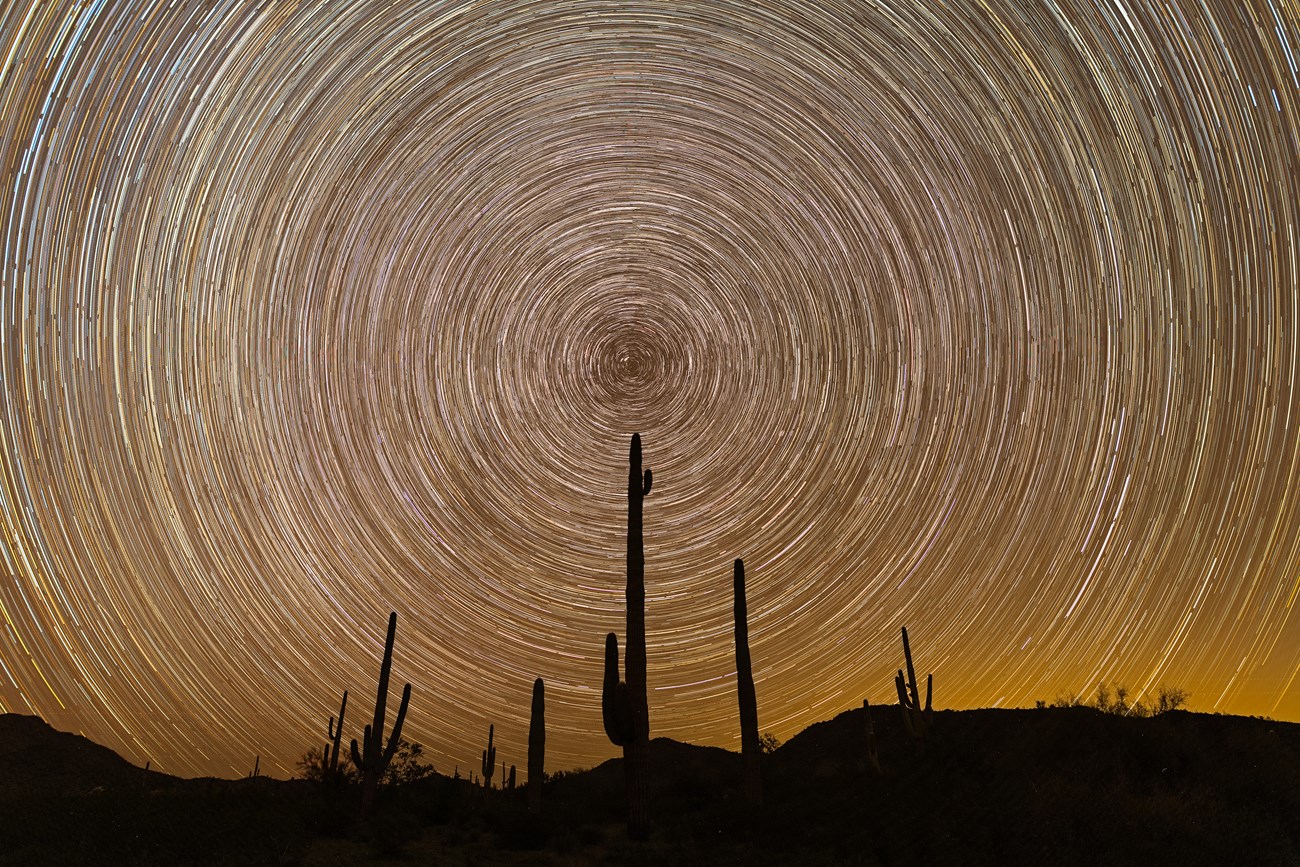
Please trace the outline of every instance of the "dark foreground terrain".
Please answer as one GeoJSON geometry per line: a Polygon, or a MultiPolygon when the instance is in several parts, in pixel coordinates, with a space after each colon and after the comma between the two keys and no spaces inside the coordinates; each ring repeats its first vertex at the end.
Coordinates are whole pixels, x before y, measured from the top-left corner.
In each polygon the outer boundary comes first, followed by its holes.
{"type": "Polygon", "coordinates": [[[743,806],[739,755],[660,739],[652,743],[654,832],[648,843],[629,843],[622,827],[622,775],[618,760],[547,782],[542,821],[524,811],[524,791],[489,792],[440,776],[383,793],[372,819],[357,820],[358,792],[300,781],[180,779],[140,769],[81,737],[55,732],[35,717],[0,715],[0,864],[214,863],[635,864],[1217,864],[1300,865],[1300,724],[1172,711],[1153,718],[1126,718],[1084,707],[938,712],[923,755],[904,737],[897,707],[873,708],[882,771],[867,768],[863,711],[853,710],[807,729],[764,759],[765,807],[759,812],[743,806]]]}

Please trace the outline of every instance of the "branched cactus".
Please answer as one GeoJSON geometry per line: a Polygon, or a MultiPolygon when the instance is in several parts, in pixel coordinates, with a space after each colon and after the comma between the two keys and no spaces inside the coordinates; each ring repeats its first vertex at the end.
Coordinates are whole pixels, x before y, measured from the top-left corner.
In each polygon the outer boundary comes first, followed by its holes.
{"type": "Polygon", "coordinates": [[[612,743],[623,748],[629,836],[635,839],[647,839],[649,830],[647,796],[649,728],[646,677],[645,600],[643,527],[643,500],[652,488],[652,473],[648,469],[643,472],[640,434],[633,434],[629,462],[626,607],[626,648],[624,682],[619,680],[617,636],[611,632],[606,639],[602,708],[605,730],[612,743]]]}
{"type": "Polygon", "coordinates": [[[544,780],[545,732],[545,714],[544,683],[541,678],[536,678],[533,689],[528,746],[528,808],[530,812],[539,813],[541,809],[542,787],[544,780]]]}
{"type": "Polygon", "coordinates": [[[902,638],[906,668],[906,678],[902,669],[898,670],[896,677],[896,687],[906,729],[919,750],[924,749],[924,740],[933,717],[931,705],[932,685],[932,675],[927,675],[926,699],[923,710],[920,702],[919,689],[914,669],[906,627],[902,627],[902,638]]]}
{"type": "Polygon", "coordinates": [[[327,782],[339,782],[342,778],[339,767],[341,741],[348,694],[346,689],[343,693],[336,727],[334,717],[330,718],[327,728],[327,733],[330,740],[326,745],[323,757],[323,779],[327,782]]]}
{"type": "Polygon", "coordinates": [[[360,746],[355,738],[351,740],[350,754],[354,765],[362,775],[362,815],[369,814],[380,780],[400,745],[401,731],[407,711],[412,687],[408,682],[404,688],[399,708],[390,737],[386,745],[383,738],[386,713],[386,705],[397,619],[396,612],[391,612],[389,621],[383,659],[380,672],[373,723],[364,728],[363,742],[360,746]]]}
{"type": "Polygon", "coordinates": [[[481,768],[484,779],[484,788],[491,788],[495,767],[496,750],[493,745],[494,731],[494,726],[490,725],[489,732],[489,736],[487,748],[483,751],[482,756],[481,768]]]}
{"type": "Polygon", "coordinates": [[[742,559],[735,559],[733,574],[733,604],[737,677],[742,756],[745,768],[745,791],[747,800],[754,806],[761,806],[763,800],[760,761],[761,748],[759,739],[756,694],[754,685],[748,639],[744,565],[742,559]]]}

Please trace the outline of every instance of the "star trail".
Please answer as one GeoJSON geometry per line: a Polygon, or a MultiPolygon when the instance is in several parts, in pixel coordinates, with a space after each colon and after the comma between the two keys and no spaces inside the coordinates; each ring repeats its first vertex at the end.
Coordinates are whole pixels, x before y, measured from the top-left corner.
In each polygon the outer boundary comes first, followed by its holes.
{"type": "Polygon", "coordinates": [[[523,767],[532,679],[546,679],[548,770],[592,765],[617,753],[601,731],[599,696],[604,633],[622,630],[628,437],[639,430],[655,483],[645,505],[651,733],[738,749],[730,564],[744,557],[760,728],[785,738],[850,706],[891,701],[902,624],[941,707],[1020,706],[1117,680],[1139,695],[1166,683],[1191,690],[1191,709],[1300,719],[1300,205],[1300,6],[1293,0],[1133,1],[488,0],[484,2],[11,2],[0,11],[0,711],[36,714],[172,774],[244,775],[253,763],[287,776],[350,689],[350,723],[369,717],[388,611],[399,612],[393,681],[414,683],[406,729],[443,772],[473,767],[493,723],[500,757],[523,767]]]}

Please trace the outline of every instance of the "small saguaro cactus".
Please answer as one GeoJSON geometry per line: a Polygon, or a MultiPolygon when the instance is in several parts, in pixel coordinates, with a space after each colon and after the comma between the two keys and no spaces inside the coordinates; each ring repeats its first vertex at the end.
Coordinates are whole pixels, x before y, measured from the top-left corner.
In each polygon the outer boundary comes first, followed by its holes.
{"type": "Polygon", "coordinates": [[[362,815],[367,814],[371,809],[380,780],[397,750],[400,743],[401,731],[407,711],[412,687],[408,682],[404,688],[399,708],[390,737],[385,746],[384,735],[387,695],[391,669],[397,617],[396,612],[391,612],[388,626],[383,659],[381,664],[373,723],[364,728],[363,741],[360,746],[355,738],[351,740],[350,754],[354,765],[360,771],[362,778],[362,815]]]}
{"type": "Polygon", "coordinates": [[[761,806],[763,801],[760,761],[761,746],[759,738],[756,694],[754,685],[748,639],[744,565],[742,559],[735,559],[733,571],[733,604],[736,662],[742,757],[745,768],[745,796],[752,806],[761,806]]]}
{"type": "MultiPolygon", "coordinates": [[[[514,790],[516,786],[516,765],[511,765],[505,787],[510,790],[514,790]]],[[[504,772],[504,762],[503,764],[503,774],[504,772]]]]}
{"type": "Polygon", "coordinates": [[[873,723],[870,712],[869,700],[863,699],[863,712],[865,720],[866,748],[866,765],[878,774],[881,769],[879,761],[873,723]]]}
{"type": "Polygon", "coordinates": [[[919,689],[914,669],[906,627],[902,627],[902,638],[906,668],[906,678],[902,669],[898,670],[895,683],[903,715],[905,728],[916,744],[918,749],[923,749],[925,737],[933,716],[931,705],[932,685],[932,675],[927,675],[926,697],[923,711],[920,702],[919,689]]]}
{"type": "Polygon", "coordinates": [[[609,633],[606,639],[602,710],[605,730],[612,743],[623,748],[629,836],[634,839],[646,839],[649,833],[648,804],[649,726],[646,678],[645,595],[643,524],[643,501],[652,488],[652,472],[647,469],[643,472],[640,434],[633,434],[629,456],[626,608],[626,645],[623,682],[619,677],[617,635],[609,633]]]}
{"type": "Polygon", "coordinates": [[[528,808],[530,812],[539,813],[541,808],[541,792],[544,778],[545,728],[545,714],[544,683],[541,677],[534,681],[528,744],[528,808]]]}
{"type": "Polygon", "coordinates": [[[341,741],[348,694],[346,690],[342,693],[342,699],[336,726],[334,717],[330,718],[327,728],[327,733],[330,740],[326,745],[323,758],[323,777],[326,782],[338,782],[341,778],[339,765],[341,741]]]}
{"type": "Polygon", "coordinates": [[[484,788],[492,788],[492,780],[495,770],[495,765],[496,751],[493,745],[494,731],[494,726],[490,724],[489,733],[489,738],[487,748],[483,751],[482,756],[481,768],[484,779],[484,788]]]}

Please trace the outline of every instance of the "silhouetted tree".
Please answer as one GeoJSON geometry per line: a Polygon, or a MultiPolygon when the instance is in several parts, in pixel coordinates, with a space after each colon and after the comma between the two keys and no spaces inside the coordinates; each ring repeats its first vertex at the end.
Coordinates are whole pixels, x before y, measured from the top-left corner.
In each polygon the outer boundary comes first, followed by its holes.
{"type": "Polygon", "coordinates": [[[344,755],[332,773],[330,769],[330,755],[328,749],[310,748],[297,762],[298,773],[296,777],[303,780],[326,783],[353,783],[359,781],[359,775],[348,757],[344,755]]]}
{"type": "Polygon", "coordinates": [[[417,742],[412,742],[402,739],[396,751],[384,772],[380,782],[384,787],[406,785],[433,776],[435,770],[432,765],[423,761],[424,754],[422,745],[417,742]]]}
{"type": "Polygon", "coordinates": [[[1175,687],[1161,686],[1158,692],[1156,703],[1153,709],[1153,714],[1160,714],[1178,709],[1189,699],[1189,693],[1184,689],[1175,687]]]}

